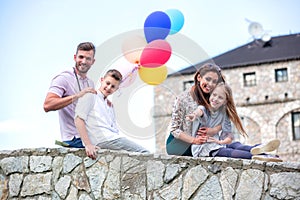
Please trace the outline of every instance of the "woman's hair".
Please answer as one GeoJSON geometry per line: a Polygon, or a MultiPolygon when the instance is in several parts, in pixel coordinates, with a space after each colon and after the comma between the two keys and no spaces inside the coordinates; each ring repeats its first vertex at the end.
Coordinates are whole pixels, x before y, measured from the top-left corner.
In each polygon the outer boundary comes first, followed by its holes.
{"type": "Polygon", "coordinates": [[[107,71],[104,77],[105,77],[109,76],[114,78],[116,80],[121,82],[122,80],[122,75],[118,70],[114,69],[111,69],[107,71]]]}
{"type": "Polygon", "coordinates": [[[233,98],[232,91],[229,85],[223,82],[220,82],[216,87],[216,88],[218,87],[222,89],[223,89],[224,93],[225,93],[227,102],[225,106],[224,104],[224,110],[226,110],[226,114],[227,114],[229,118],[233,123],[241,135],[245,137],[247,136],[247,134],[243,127],[242,123],[237,113],[235,104],[233,98]]]}
{"type": "Polygon", "coordinates": [[[205,63],[207,64],[202,65],[197,71],[194,76],[194,84],[192,88],[191,89],[191,95],[196,102],[200,105],[202,105],[207,109],[209,109],[209,98],[210,94],[204,93],[201,88],[199,82],[197,78],[199,74],[202,77],[209,72],[214,72],[218,75],[219,81],[218,79],[218,83],[225,80],[224,79],[223,76],[222,76],[220,67],[214,64],[209,63],[205,63]]]}

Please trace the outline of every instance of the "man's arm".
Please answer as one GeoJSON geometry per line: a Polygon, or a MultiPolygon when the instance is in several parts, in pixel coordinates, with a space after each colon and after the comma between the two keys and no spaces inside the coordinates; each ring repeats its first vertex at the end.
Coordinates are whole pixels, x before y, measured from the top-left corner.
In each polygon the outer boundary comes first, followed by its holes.
{"type": "Polygon", "coordinates": [[[61,97],[56,94],[49,92],[46,97],[45,101],[44,102],[44,111],[46,112],[58,110],[65,107],[66,106],[70,105],[73,101],[77,99],[76,96],[77,95],[73,95],[65,97],[61,97]]]}
{"type": "Polygon", "coordinates": [[[65,107],[69,105],[87,93],[92,93],[96,94],[96,90],[94,88],[90,87],[86,88],[83,89],[83,90],[76,94],[70,96],[62,97],[61,97],[54,93],[50,92],[48,93],[44,102],[44,110],[45,112],[58,110],[65,107]]]}

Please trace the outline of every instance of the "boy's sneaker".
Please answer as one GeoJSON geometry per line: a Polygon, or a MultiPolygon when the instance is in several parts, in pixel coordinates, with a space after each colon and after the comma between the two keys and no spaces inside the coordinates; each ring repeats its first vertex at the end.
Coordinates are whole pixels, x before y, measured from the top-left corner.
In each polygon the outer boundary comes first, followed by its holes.
{"type": "Polygon", "coordinates": [[[256,155],[252,156],[253,161],[254,160],[257,160],[269,162],[283,162],[283,160],[278,157],[280,156],[274,155],[276,156],[272,155],[268,155],[268,154],[266,155],[256,155]]]}
{"type": "Polygon", "coordinates": [[[280,144],[280,140],[276,139],[274,139],[268,142],[269,143],[259,145],[251,149],[251,154],[254,155],[262,154],[264,153],[273,151],[277,149],[278,148],[280,144]]]}
{"type": "Polygon", "coordinates": [[[63,147],[69,147],[69,144],[65,142],[61,141],[55,140],[55,144],[63,147]]]}

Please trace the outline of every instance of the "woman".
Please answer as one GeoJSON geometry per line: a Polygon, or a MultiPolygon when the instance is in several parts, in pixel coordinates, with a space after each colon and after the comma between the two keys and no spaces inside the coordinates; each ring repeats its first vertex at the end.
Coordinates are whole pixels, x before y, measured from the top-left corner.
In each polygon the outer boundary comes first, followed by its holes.
{"type": "MultiPolygon", "coordinates": [[[[216,65],[208,63],[206,63],[198,69],[194,76],[194,85],[189,89],[185,91],[180,95],[176,99],[173,106],[170,134],[168,138],[166,143],[166,147],[167,153],[171,155],[175,155],[192,156],[191,149],[191,144],[202,144],[207,141],[208,136],[212,136],[221,130],[221,126],[216,127],[202,130],[199,131],[199,137],[192,137],[192,122],[187,119],[187,115],[193,112],[199,105],[203,105],[207,109],[209,109],[209,98],[210,94],[219,82],[221,82],[223,79],[220,68],[216,65]]],[[[227,121],[226,126],[231,126],[230,121],[227,121]]]]}

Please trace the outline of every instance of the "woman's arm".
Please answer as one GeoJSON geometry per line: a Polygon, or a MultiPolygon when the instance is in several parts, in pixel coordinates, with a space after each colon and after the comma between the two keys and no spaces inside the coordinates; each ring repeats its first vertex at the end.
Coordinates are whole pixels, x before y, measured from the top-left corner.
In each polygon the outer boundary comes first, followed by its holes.
{"type": "Polygon", "coordinates": [[[187,123],[191,123],[186,118],[186,114],[188,111],[187,109],[189,102],[183,101],[183,99],[186,100],[186,98],[189,98],[189,96],[183,95],[176,98],[174,103],[173,106],[171,124],[170,129],[170,133],[176,138],[190,144],[201,144],[207,140],[207,139],[206,135],[198,138],[192,136],[192,127],[190,127],[190,133],[186,132],[187,130],[188,132],[188,127],[183,128],[185,127],[187,123]]]}
{"type": "Polygon", "coordinates": [[[221,131],[222,127],[223,126],[219,125],[212,128],[208,127],[202,127],[198,129],[197,133],[198,137],[200,135],[206,135],[210,137],[212,137],[213,136],[221,131]]]}
{"type": "Polygon", "coordinates": [[[183,132],[181,134],[180,132],[178,139],[179,139],[187,143],[200,145],[201,144],[205,143],[208,139],[208,137],[204,135],[202,135],[195,137],[189,135],[183,132]]]}

